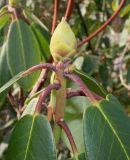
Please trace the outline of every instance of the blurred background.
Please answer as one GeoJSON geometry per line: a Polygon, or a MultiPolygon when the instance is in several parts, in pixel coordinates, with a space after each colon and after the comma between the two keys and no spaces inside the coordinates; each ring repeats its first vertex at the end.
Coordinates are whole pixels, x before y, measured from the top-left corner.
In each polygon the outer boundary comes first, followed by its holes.
{"type": "MultiPolygon", "coordinates": [[[[127,113],[130,114],[130,0],[126,0],[128,1],[120,13],[112,23],[104,30],[89,42],[80,48],[74,62],[76,64],[77,68],[81,70],[95,78],[105,89],[109,93],[111,93],[118,97],[119,100],[123,105],[127,113]]],[[[112,14],[117,8],[121,0],[75,0],[75,6],[73,14],[69,22],[76,36],[78,41],[91,34],[103,24],[112,14]]],[[[35,14],[46,26],[50,31],[53,17],[53,0],[22,0],[19,5],[29,11],[35,14]]],[[[7,143],[9,138],[9,132],[11,127],[15,122],[15,114],[12,110],[7,99],[4,104],[0,109],[0,160],[5,160],[4,153],[7,147],[7,143]]],[[[60,0],[59,11],[59,23],[64,14],[66,7],[66,0],[60,0]]],[[[4,38],[7,32],[5,31],[9,28],[0,29],[0,47],[2,46],[4,38]]],[[[0,8],[6,4],[7,4],[7,0],[0,0],[0,8]]],[[[60,152],[64,152],[64,154],[69,154],[67,150],[64,150],[60,152]]]]}

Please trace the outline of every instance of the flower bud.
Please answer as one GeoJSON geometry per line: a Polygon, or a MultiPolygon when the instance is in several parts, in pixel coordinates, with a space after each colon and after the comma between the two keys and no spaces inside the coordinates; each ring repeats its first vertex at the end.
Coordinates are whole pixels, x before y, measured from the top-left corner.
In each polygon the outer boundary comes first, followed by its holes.
{"type": "Polygon", "coordinates": [[[57,27],[54,32],[51,39],[50,46],[50,50],[53,57],[55,61],[58,61],[64,59],[62,58],[67,58],[71,56],[75,53],[76,49],[76,38],[72,30],[64,18],[62,18],[62,20],[57,27]]]}
{"type": "Polygon", "coordinates": [[[19,3],[20,3],[21,0],[9,0],[9,5],[13,7],[19,3]]]}

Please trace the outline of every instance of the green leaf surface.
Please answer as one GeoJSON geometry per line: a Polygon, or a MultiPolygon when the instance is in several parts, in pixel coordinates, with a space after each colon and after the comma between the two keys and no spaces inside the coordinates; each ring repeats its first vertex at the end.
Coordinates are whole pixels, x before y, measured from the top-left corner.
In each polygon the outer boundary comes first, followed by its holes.
{"type": "Polygon", "coordinates": [[[96,71],[97,71],[99,67],[100,61],[98,57],[98,56],[91,55],[87,55],[84,60],[82,68],[83,72],[89,74],[87,75],[91,75],[96,71]]]}
{"type": "Polygon", "coordinates": [[[84,117],[84,139],[86,150],[87,156],[88,154],[88,159],[93,160],[95,160],[95,156],[97,160],[129,160],[130,158],[130,119],[126,113],[124,112],[122,107],[118,101],[114,96],[110,95],[108,95],[106,100],[101,101],[98,107],[92,106],[87,109],[85,114],[84,117]]]}
{"type": "Polygon", "coordinates": [[[88,87],[90,90],[103,97],[105,97],[106,96],[106,92],[105,91],[94,78],[86,74],[85,73],[78,70],[75,70],[75,72],[79,77],[80,75],[80,77],[88,87]]]}
{"type": "Polygon", "coordinates": [[[49,32],[39,25],[34,23],[32,23],[31,26],[32,30],[33,30],[35,35],[36,35],[37,40],[39,43],[41,51],[43,57],[46,61],[47,62],[51,54],[50,51],[50,40],[51,36],[49,32]]]}
{"type": "Polygon", "coordinates": [[[26,107],[21,117],[22,117],[29,114],[32,115],[34,114],[37,102],[38,102],[38,98],[33,98],[26,107]]]}
{"type": "Polygon", "coordinates": [[[67,160],[89,160],[85,157],[85,153],[82,153],[78,155],[77,159],[73,157],[74,158],[70,158],[67,160]]]}
{"type": "Polygon", "coordinates": [[[1,8],[0,9],[0,15],[2,15],[8,12],[8,5],[6,5],[1,8]]]}
{"type": "Polygon", "coordinates": [[[22,78],[21,74],[23,73],[21,72],[16,75],[6,83],[1,87],[0,88],[0,94],[12,85],[20,79],[22,78]]]}
{"type": "MultiPolygon", "coordinates": [[[[8,65],[7,64],[7,58],[6,60],[7,54],[7,47],[6,43],[5,43],[2,48],[0,55],[0,87],[6,83],[10,78],[11,77],[8,65]]],[[[4,91],[6,92],[0,93],[0,106],[2,106],[4,102],[7,92],[8,91],[4,91]]]]}
{"type": "Polygon", "coordinates": [[[36,115],[32,116],[30,115],[26,115],[28,116],[24,116],[16,125],[12,134],[11,140],[9,146],[7,154],[7,160],[56,160],[56,152],[54,144],[53,139],[52,131],[50,125],[45,117],[41,115],[36,115]]]}
{"type": "Polygon", "coordinates": [[[6,25],[10,18],[11,17],[10,14],[6,14],[0,17],[0,30],[6,25]]]}
{"type": "MultiPolygon", "coordinates": [[[[17,20],[11,24],[10,30],[8,36],[8,54],[7,58],[10,69],[12,76],[14,76],[18,73],[27,69],[35,65],[40,63],[41,59],[39,46],[35,37],[31,29],[25,22],[21,20],[17,20]]],[[[39,75],[39,72],[36,72],[23,79],[18,82],[24,90],[28,91],[32,88],[34,84],[37,80],[39,75]]]]}
{"type": "Polygon", "coordinates": [[[125,6],[120,13],[120,16],[123,17],[127,15],[128,13],[129,15],[130,9],[130,4],[129,4],[125,6]]]}
{"type": "Polygon", "coordinates": [[[35,15],[31,12],[27,11],[29,10],[24,10],[23,12],[24,14],[31,22],[36,24],[39,25],[48,32],[50,31],[48,29],[41,20],[35,15]]]}

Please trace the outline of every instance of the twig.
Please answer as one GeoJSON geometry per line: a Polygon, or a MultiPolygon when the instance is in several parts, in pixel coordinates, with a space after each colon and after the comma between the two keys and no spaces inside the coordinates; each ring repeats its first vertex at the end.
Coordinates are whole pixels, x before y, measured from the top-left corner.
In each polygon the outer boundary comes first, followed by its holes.
{"type": "Polygon", "coordinates": [[[117,11],[113,13],[113,14],[102,26],[89,36],[80,42],[79,43],[77,46],[77,47],[81,47],[82,45],[86,43],[94,37],[100,32],[108,26],[116,17],[117,16],[124,5],[126,1],[127,0],[122,0],[117,10],[115,10],[117,11]]]}
{"type": "Polygon", "coordinates": [[[17,106],[18,106],[15,100],[14,101],[14,96],[13,98],[12,94],[10,90],[7,96],[8,100],[10,103],[13,109],[16,113],[17,114],[17,118],[21,117],[20,116],[20,111],[19,111],[17,106]]]}
{"type": "MultiPolygon", "coordinates": [[[[29,97],[33,96],[40,88],[43,84],[44,86],[44,83],[46,79],[48,71],[47,67],[45,70],[44,68],[41,72],[37,82],[35,84],[31,92],[30,93],[29,97]]],[[[52,63],[53,59],[52,56],[51,56],[48,61],[48,63],[52,63]]]]}
{"type": "Polygon", "coordinates": [[[32,73],[32,72],[44,69],[49,69],[53,71],[56,71],[56,67],[51,64],[47,63],[45,64],[39,64],[32,67],[22,73],[21,76],[24,77],[32,73]]]}
{"type": "Polygon", "coordinates": [[[68,0],[67,6],[65,14],[65,16],[64,16],[66,20],[68,20],[72,14],[74,6],[74,0],[68,0]]]}
{"type": "Polygon", "coordinates": [[[53,109],[51,105],[51,103],[48,107],[47,114],[48,121],[50,122],[52,118],[53,113],[53,109]]]}
{"type": "Polygon", "coordinates": [[[9,91],[8,96],[7,95],[9,102],[10,102],[12,106],[15,111],[17,110],[17,105],[15,101],[13,96],[12,95],[11,91],[9,91]]]}
{"type": "Polygon", "coordinates": [[[29,97],[33,96],[38,90],[41,86],[41,84],[45,81],[47,74],[47,69],[43,69],[40,74],[40,76],[37,81],[29,95],[29,97]]]}
{"type": "Polygon", "coordinates": [[[84,83],[78,76],[74,74],[70,74],[64,73],[64,76],[70,79],[79,85],[81,89],[88,98],[89,98],[90,102],[95,103],[93,104],[97,103],[97,101],[89,89],[84,83]]]}
{"type": "Polygon", "coordinates": [[[54,3],[54,13],[52,25],[51,33],[53,33],[55,29],[57,24],[58,12],[59,0],[55,0],[54,3]]]}
{"type": "Polygon", "coordinates": [[[72,150],[74,155],[77,155],[78,152],[77,147],[74,140],[70,130],[67,125],[63,119],[61,119],[56,123],[61,127],[61,129],[62,127],[65,132],[71,145],[72,150]]]}
{"type": "Polygon", "coordinates": [[[54,83],[56,84],[51,84],[45,88],[45,90],[40,94],[38,102],[36,106],[35,112],[38,113],[40,112],[42,104],[47,96],[50,94],[53,89],[57,89],[56,90],[60,88],[61,86],[61,85],[57,83],[58,84],[54,83]]]}
{"type": "Polygon", "coordinates": [[[18,95],[19,103],[19,109],[21,109],[23,107],[24,103],[24,94],[22,89],[21,87],[18,95]]]}
{"type": "MultiPolygon", "coordinates": [[[[67,94],[67,98],[71,98],[77,96],[86,96],[83,91],[79,90],[75,91],[69,91],[67,94]]],[[[94,98],[99,101],[103,99],[104,98],[92,92],[90,93],[92,93],[94,98]]]]}
{"type": "Polygon", "coordinates": [[[122,53],[122,55],[120,61],[119,75],[120,80],[122,85],[129,91],[130,91],[130,86],[129,85],[125,83],[125,81],[123,77],[123,69],[122,64],[123,66],[123,61],[124,57],[127,52],[129,47],[129,43],[128,42],[122,53]]]}

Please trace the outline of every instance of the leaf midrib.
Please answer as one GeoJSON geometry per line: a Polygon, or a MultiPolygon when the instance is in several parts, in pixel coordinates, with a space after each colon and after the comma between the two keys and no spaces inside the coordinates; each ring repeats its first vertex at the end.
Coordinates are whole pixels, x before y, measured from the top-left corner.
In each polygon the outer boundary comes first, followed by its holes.
{"type": "Polygon", "coordinates": [[[28,140],[25,152],[24,160],[26,160],[28,155],[30,143],[32,135],[34,125],[35,117],[37,116],[33,116],[32,122],[31,126],[28,140]]]}
{"type": "Polygon", "coordinates": [[[108,124],[112,130],[114,134],[117,138],[125,154],[127,159],[130,160],[129,157],[129,156],[126,150],[125,151],[125,147],[123,143],[118,135],[117,131],[115,129],[111,123],[108,118],[105,114],[101,107],[102,106],[99,106],[97,107],[103,116],[104,118],[108,123],[108,124]]]}

